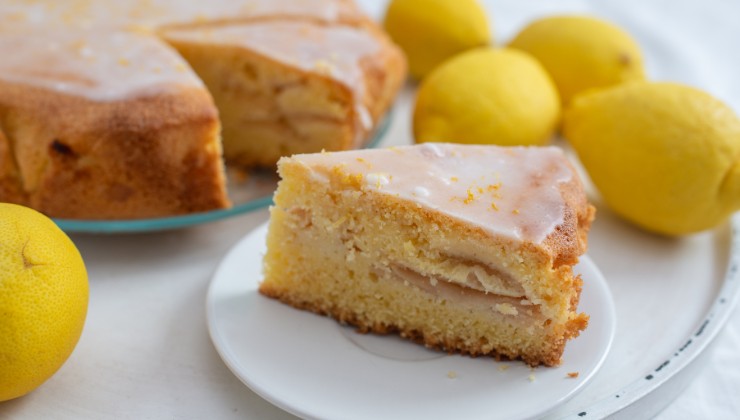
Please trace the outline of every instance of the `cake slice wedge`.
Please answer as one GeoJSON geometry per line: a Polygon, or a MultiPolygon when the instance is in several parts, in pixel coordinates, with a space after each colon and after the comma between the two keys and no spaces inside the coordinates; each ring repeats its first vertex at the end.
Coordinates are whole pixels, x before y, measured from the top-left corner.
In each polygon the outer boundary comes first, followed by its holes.
{"type": "Polygon", "coordinates": [[[585,251],[594,209],[587,201],[580,179],[560,149],[553,147],[538,148],[425,144],[395,148],[297,155],[279,160],[278,168],[281,178],[271,213],[260,293],[298,308],[324,314],[357,327],[360,332],[398,333],[402,336],[445,351],[519,359],[531,365],[559,365],[566,342],[587,327],[588,315],[576,312],[583,280],[573,273],[573,266],[585,251]]]}

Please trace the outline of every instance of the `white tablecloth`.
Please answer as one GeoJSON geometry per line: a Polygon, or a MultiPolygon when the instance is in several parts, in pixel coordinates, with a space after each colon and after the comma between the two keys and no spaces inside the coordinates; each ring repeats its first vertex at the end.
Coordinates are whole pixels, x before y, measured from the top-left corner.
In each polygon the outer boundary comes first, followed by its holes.
{"type": "MultiPolygon", "coordinates": [[[[221,361],[208,336],[204,306],[207,287],[218,262],[241,237],[267,219],[267,210],[261,210],[243,216],[178,231],[127,235],[72,235],[88,265],[91,290],[89,314],[81,341],[70,359],[56,375],[36,391],[23,398],[0,404],[0,418],[23,419],[49,418],[54,419],[171,419],[230,418],[275,419],[292,417],[262,400],[239,382],[221,361]]],[[[649,74],[655,79],[681,81],[708,90],[740,111],[740,27],[736,22],[740,14],[740,3],[720,0],[697,2],[653,1],[648,4],[613,1],[605,2],[531,0],[526,2],[493,0],[484,2],[495,23],[496,39],[505,41],[527,21],[537,16],[551,13],[586,12],[606,17],[633,33],[645,50],[649,74]]],[[[735,419],[740,411],[740,313],[736,311],[717,343],[709,364],[682,395],[657,417],[661,419],[735,419]]],[[[409,142],[409,132],[393,128],[385,141],[392,143],[409,142]]],[[[381,15],[385,3],[369,0],[361,2],[376,16],[381,15]]]]}

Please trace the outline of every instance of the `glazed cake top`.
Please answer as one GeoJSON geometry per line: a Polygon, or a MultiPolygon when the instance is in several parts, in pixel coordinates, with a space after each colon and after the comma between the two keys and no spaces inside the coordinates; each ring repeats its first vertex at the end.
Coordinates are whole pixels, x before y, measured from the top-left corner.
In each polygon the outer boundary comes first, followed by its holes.
{"type": "Polygon", "coordinates": [[[413,201],[419,205],[481,228],[490,233],[524,241],[540,244],[564,222],[567,204],[561,190],[563,184],[580,181],[561,149],[554,147],[513,147],[477,146],[437,143],[427,143],[422,145],[352,151],[297,155],[291,158],[310,168],[314,178],[327,181],[332,172],[358,180],[365,190],[413,201]]]}
{"type": "MultiPolygon", "coordinates": [[[[0,62],[0,81],[4,81],[49,89],[56,92],[84,97],[94,101],[111,101],[158,94],[188,86],[202,88],[202,83],[183,59],[157,36],[156,30],[168,25],[204,25],[217,22],[230,21],[259,25],[273,19],[321,21],[336,21],[361,14],[353,3],[345,0],[131,0],[106,1],[96,0],[5,0],[0,3],[0,50],[4,58],[0,62]]],[[[282,45],[285,35],[277,33],[278,40],[269,45],[282,45]]],[[[286,56],[297,52],[285,51],[286,56]]],[[[264,35],[260,39],[264,40],[271,37],[264,35]]]]}
{"type": "Polygon", "coordinates": [[[0,4],[0,31],[22,30],[31,27],[42,27],[48,29],[66,29],[119,28],[130,25],[155,29],[164,25],[178,25],[206,23],[211,21],[261,19],[276,17],[297,17],[325,21],[335,21],[345,18],[351,18],[359,13],[353,2],[345,0],[138,0],[4,0],[0,4]]]}
{"type": "Polygon", "coordinates": [[[162,92],[187,86],[202,87],[202,82],[197,78],[188,65],[175,51],[155,38],[145,34],[121,31],[43,31],[30,36],[22,34],[10,34],[0,35],[0,51],[13,51],[0,60],[0,79],[10,82],[40,87],[61,93],[84,97],[97,101],[113,101],[162,92]]]}

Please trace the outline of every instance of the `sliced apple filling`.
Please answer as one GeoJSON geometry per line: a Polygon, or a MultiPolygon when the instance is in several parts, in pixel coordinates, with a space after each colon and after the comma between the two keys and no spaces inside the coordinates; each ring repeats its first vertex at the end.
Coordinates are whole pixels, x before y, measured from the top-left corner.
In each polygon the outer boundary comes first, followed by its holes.
{"type": "Polygon", "coordinates": [[[425,275],[401,264],[390,264],[390,272],[399,280],[416,287],[438,298],[458,305],[462,305],[475,310],[492,310],[502,314],[529,320],[542,317],[538,306],[533,304],[524,295],[511,293],[516,290],[523,291],[520,287],[511,289],[507,295],[485,291],[480,287],[472,287],[460,284],[438,275],[425,275]]]}

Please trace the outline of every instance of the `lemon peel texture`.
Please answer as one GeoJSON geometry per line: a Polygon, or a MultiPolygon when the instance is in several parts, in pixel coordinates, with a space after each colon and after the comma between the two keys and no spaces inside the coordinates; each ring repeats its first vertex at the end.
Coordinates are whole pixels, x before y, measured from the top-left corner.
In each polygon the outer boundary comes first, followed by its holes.
{"type": "Polygon", "coordinates": [[[479,48],[459,55],[445,62],[427,77],[421,84],[418,91],[413,118],[414,137],[417,142],[450,142],[476,144],[519,145],[543,145],[549,141],[560,118],[560,104],[556,90],[551,80],[540,64],[532,57],[520,51],[508,49],[479,48]]]}
{"type": "Polygon", "coordinates": [[[79,340],[87,313],[89,291],[86,270],[80,254],[72,242],[50,219],[34,210],[13,204],[0,203],[0,401],[17,398],[35,389],[55,373],[69,357],[79,340]]]}
{"type": "Polygon", "coordinates": [[[620,28],[606,21],[588,16],[553,16],[534,21],[527,26],[510,42],[509,47],[526,51],[539,60],[552,77],[558,89],[562,101],[565,105],[577,94],[590,89],[607,87],[630,81],[645,80],[645,74],[642,54],[638,45],[631,36],[620,28]]]}
{"type": "Polygon", "coordinates": [[[732,109],[710,95],[697,89],[672,83],[634,82],[576,97],[564,117],[564,135],[571,143],[607,205],[623,217],[650,231],[668,235],[683,235],[711,228],[722,222],[732,213],[740,208],[740,120],[732,109]]]}

